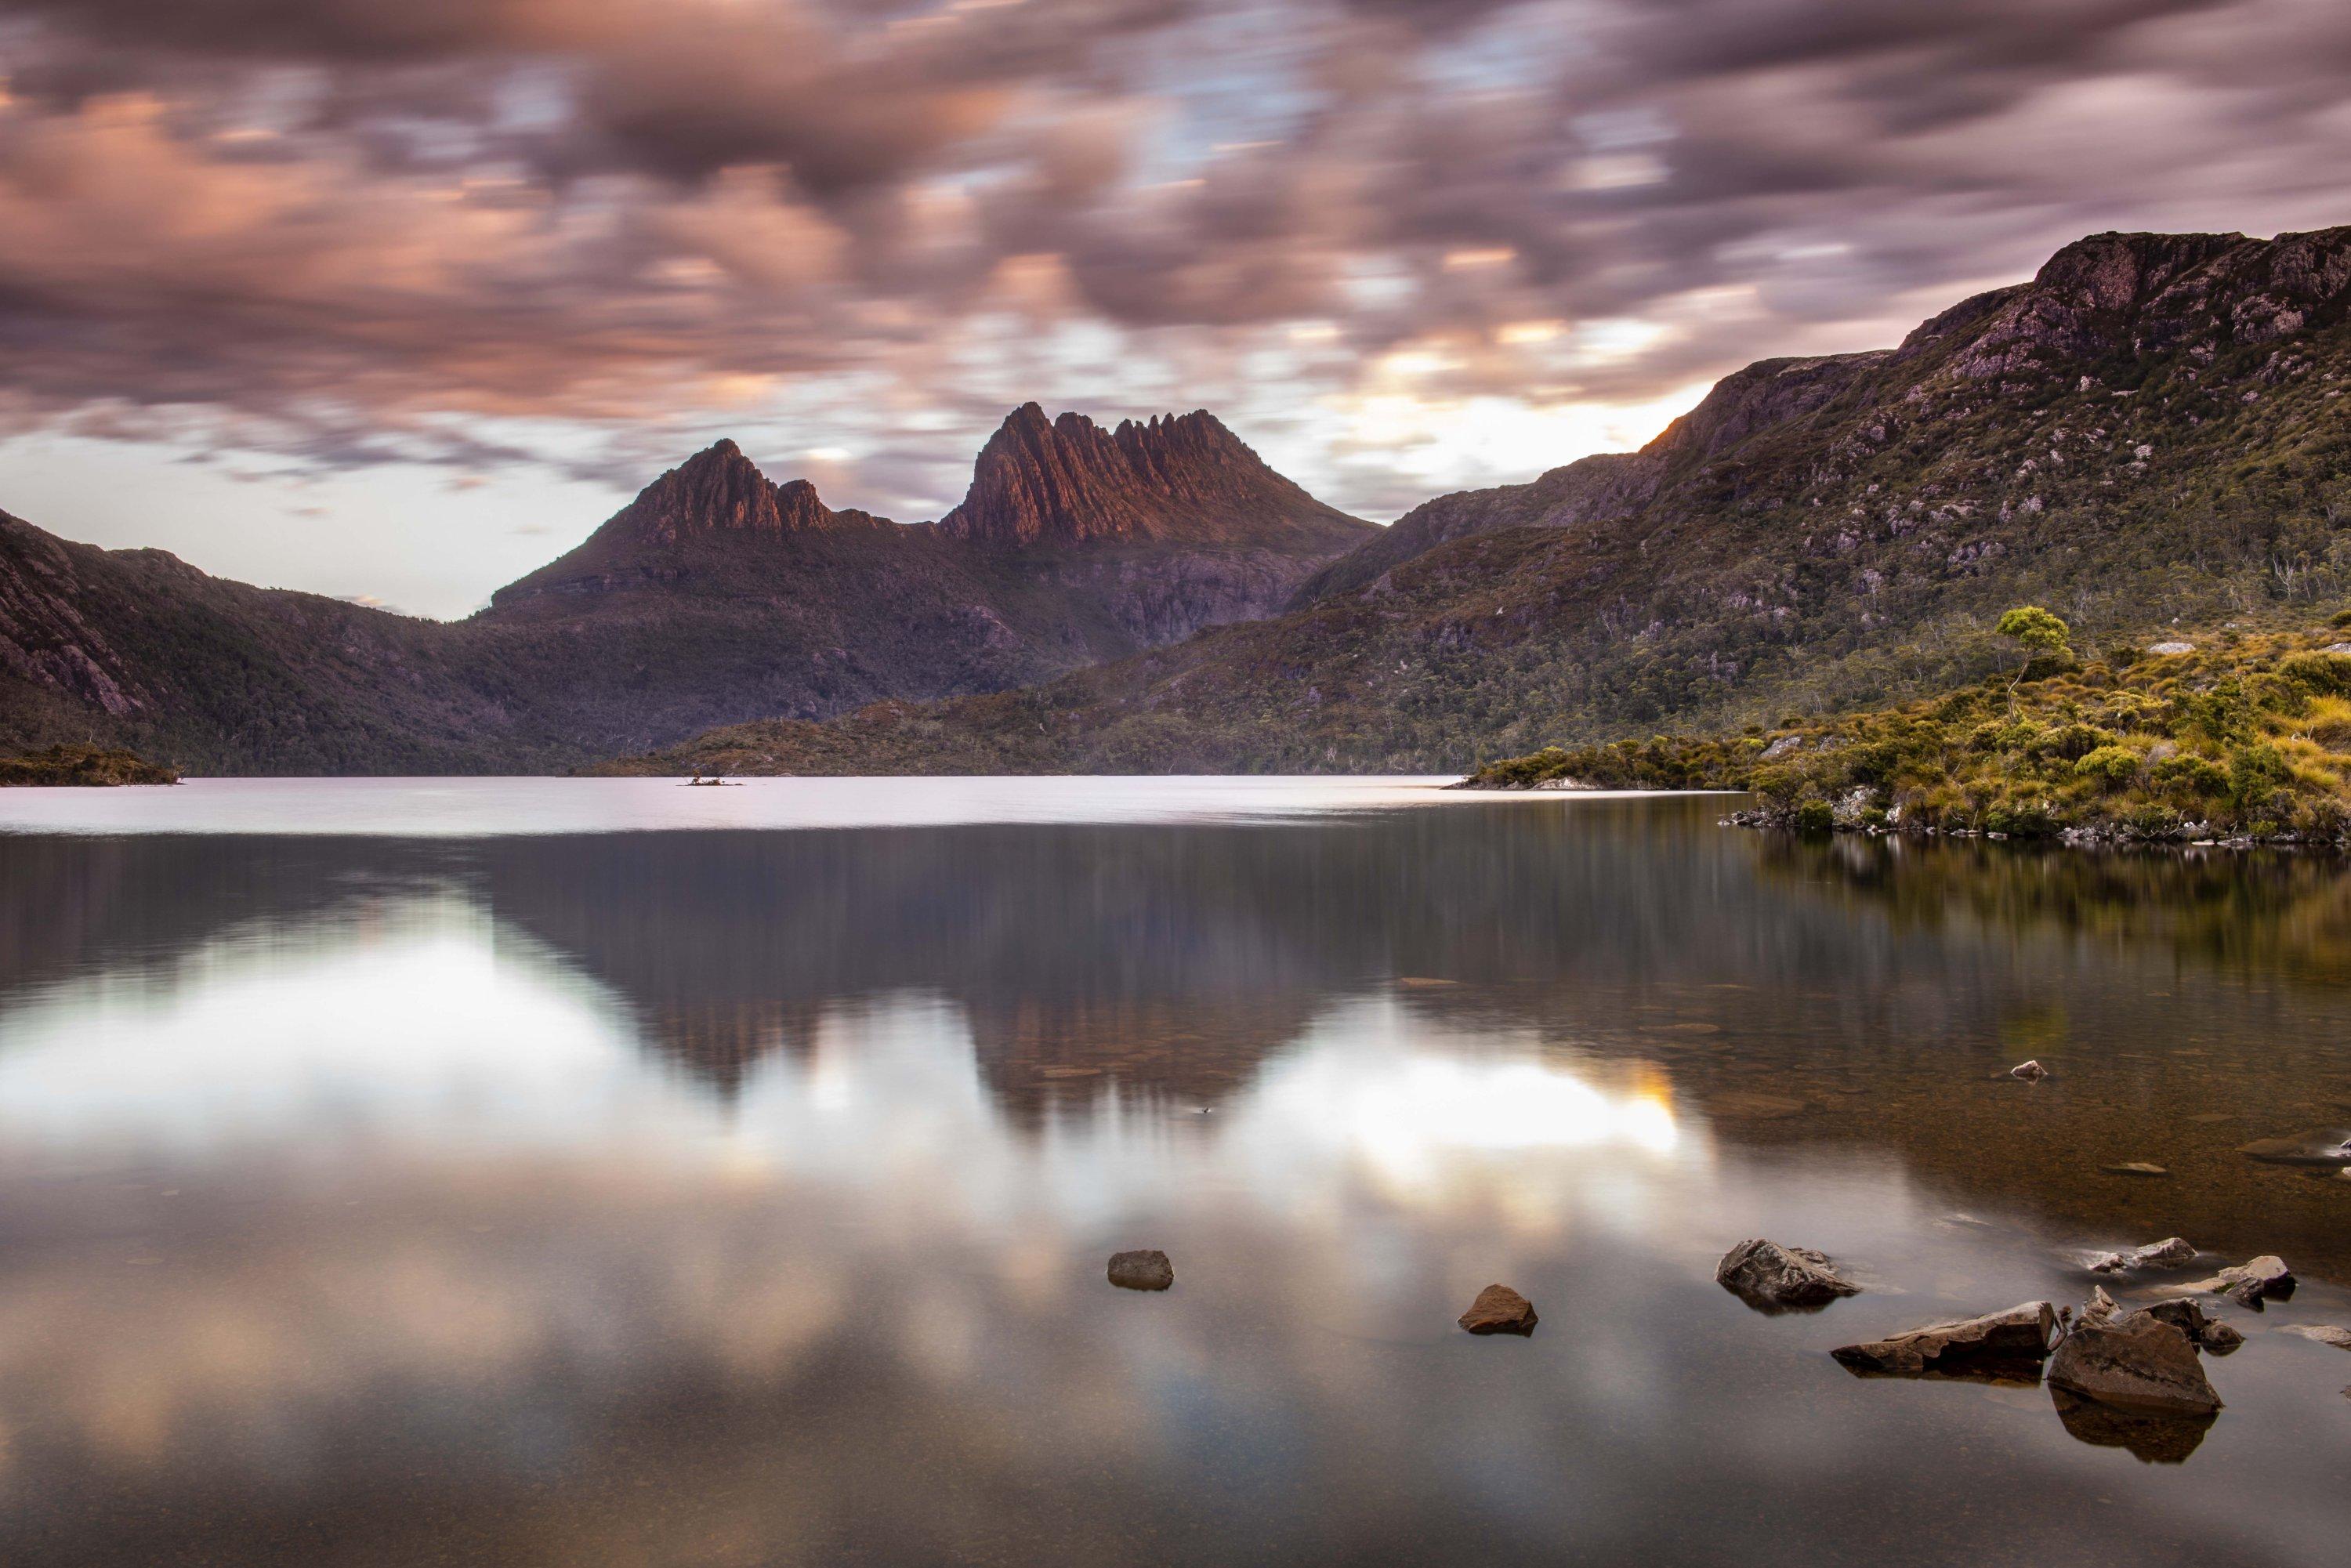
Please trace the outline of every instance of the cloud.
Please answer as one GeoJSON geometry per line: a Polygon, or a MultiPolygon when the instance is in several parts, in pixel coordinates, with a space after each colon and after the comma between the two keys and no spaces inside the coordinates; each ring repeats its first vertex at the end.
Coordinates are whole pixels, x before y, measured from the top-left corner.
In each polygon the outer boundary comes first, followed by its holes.
{"type": "Polygon", "coordinates": [[[321,467],[434,459],[475,471],[556,453],[567,471],[617,476],[715,417],[790,425],[788,444],[880,454],[841,468],[846,483],[914,497],[952,494],[976,425],[1029,395],[1112,413],[1207,402],[1337,477],[1349,455],[1313,445],[1314,410],[1374,395],[1638,406],[1754,357],[1881,341],[1964,289],[2020,276],[2062,242],[2103,226],[2293,228],[2351,220],[2335,175],[2351,147],[2338,82],[2351,61],[2351,12],[2319,0],[1963,0],[1928,8],[1856,0],[1027,0],[995,5],[704,0],[22,0],[0,37],[0,343],[11,363],[0,431],[71,424],[127,438],[237,443],[321,467]]]}

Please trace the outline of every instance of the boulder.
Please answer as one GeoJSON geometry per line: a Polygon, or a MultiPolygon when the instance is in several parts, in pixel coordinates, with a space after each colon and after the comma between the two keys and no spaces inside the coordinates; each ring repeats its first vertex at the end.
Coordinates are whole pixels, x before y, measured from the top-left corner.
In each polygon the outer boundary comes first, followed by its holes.
{"type": "Polygon", "coordinates": [[[2220,1356],[2229,1354],[2242,1345],[2243,1336],[2227,1322],[2209,1318],[2195,1301],[2181,1298],[2161,1301],[2139,1310],[2146,1315],[2171,1324],[2192,1341],[2199,1349],[2220,1356]]]}
{"type": "Polygon", "coordinates": [[[1783,1247],[1767,1239],[1750,1238],[1732,1249],[1720,1260],[1716,1275],[1718,1282],[1758,1309],[1764,1311],[1822,1307],[1836,1299],[1859,1293],[1862,1288],[1836,1273],[1825,1254],[1801,1247],[1783,1247]]]}
{"type": "Polygon", "coordinates": [[[2048,1071],[2036,1060],[2030,1060],[2010,1070],[2010,1077],[2029,1082],[2036,1082],[2048,1076],[2048,1071]]]}
{"type": "Polygon", "coordinates": [[[2105,1322],[2112,1319],[2119,1311],[2118,1302],[2102,1287],[2094,1287],[2091,1301],[2084,1306],[2079,1314],[2078,1322],[2085,1323],[2105,1322]]]}
{"type": "Polygon", "coordinates": [[[1108,1282],[1123,1289],[1140,1291],[1165,1291],[1173,1285],[1174,1278],[1171,1262],[1164,1251],[1149,1249],[1120,1252],[1111,1258],[1108,1267],[1108,1282]]]}
{"type": "Polygon", "coordinates": [[[2046,1357],[2057,1332],[2056,1312],[2047,1301],[2037,1301],[1971,1319],[1927,1326],[1882,1340],[1841,1346],[1831,1353],[1839,1363],[1858,1373],[1943,1374],[1980,1368],[2032,1366],[2037,1375],[2038,1364],[2046,1357]]]}
{"type": "Polygon", "coordinates": [[[1539,1321],[1533,1307],[1523,1296],[1507,1286],[1496,1283],[1482,1289],[1468,1310],[1458,1321],[1461,1328],[1473,1334],[1510,1333],[1531,1336],[1539,1321]]]}
{"type": "Polygon", "coordinates": [[[2193,1292],[2220,1294],[2242,1305],[2259,1309],[2265,1300],[2290,1298],[2297,1281],[2280,1259],[2273,1255],[2262,1255],[2243,1265],[2222,1270],[2218,1275],[2188,1287],[2193,1292]]]}
{"type": "Polygon", "coordinates": [[[2170,1322],[2140,1311],[2109,1322],[2084,1321],[2057,1344],[2045,1374],[2051,1386],[2103,1404],[2128,1409],[2203,1416],[2218,1410],[2221,1404],[2204,1374],[2195,1346],[2187,1334],[2170,1322]]]}
{"type": "Polygon", "coordinates": [[[2103,1273],[2123,1272],[2144,1267],[2179,1267],[2193,1261],[2198,1250],[2182,1238],[2172,1237],[2122,1252],[2108,1252],[2092,1259],[2088,1265],[2090,1271],[2103,1273]]]}
{"type": "Polygon", "coordinates": [[[2340,1349],[2351,1350],[2351,1331],[2335,1325],[2291,1325],[2283,1328],[2282,1332],[2294,1334],[2340,1349]]]}

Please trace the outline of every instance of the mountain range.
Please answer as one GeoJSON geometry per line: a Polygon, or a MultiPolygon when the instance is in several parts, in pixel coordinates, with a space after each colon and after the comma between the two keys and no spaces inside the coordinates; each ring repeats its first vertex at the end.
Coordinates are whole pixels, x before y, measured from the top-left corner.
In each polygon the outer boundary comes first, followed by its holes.
{"type": "Polygon", "coordinates": [[[2099,235],[2064,247],[2028,282],[1972,297],[1921,325],[1892,350],[1750,364],[1639,452],[1588,457],[1522,484],[1437,497],[1306,580],[1282,616],[1227,627],[1033,687],[931,705],[886,704],[816,727],[773,720],[713,732],[686,746],[612,764],[621,772],[713,766],[738,771],[1178,771],[1446,770],[1552,744],[1784,721],[1970,681],[2011,655],[1991,629],[2005,607],[2044,601],[2071,620],[2085,647],[2108,635],[2351,595],[2351,227],[2261,240],[2232,235],[2099,235]]]}
{"type": "Polygon", "coordinates": [[[532,771],[562,768],[756,716],[819,719],[885,698],[930,698],[1024,685],[1280,609],[1312,572],[1377,533],[1284,479],[1206,412],[1103,428],[1073,413],[1050,421],[1032,403],[1014,412],[981,451],[967,498],[938,522],[909,525],[825,506],[807,481],[772,484],[731,440],[720,442],[658,478],[573,551],[497,591],[486,610],[460,623],[435,622],[208,577],[161,550],[108,551],[68,543],[0,513],[0,745],[96,739],[131,746],[196,772],[532,771]]]}
{"type": "Polygon", "coordinates": [[[1589,457],[1521,484],[1433,498],[1384,530],[1314,501],[1204,412],[1104,428],[1024,405],[986,444],[965,502],[936,522],[907,525],[826,507],[805,481],[777,486],[724,441],[662,476],[575,550],[506,588],[467,622],[435,623],[207,577],[164,553],[74,546],[0,513],[0,747],[87,739],[130,745],[191,772],[533,771],[601,764],[616,771],[1108,771],[1449,768],[1555,741],[1754,722],[1907,694],[1989,668],[1998,612],[2024,600],[2057,607],[2081,636],[2351,593],[2351,228],[2283,236],[2098,235],[2063,249],[2030,281],[1960,302],[1886,350],[1751,364],[1639,452],[1589,457]]]}

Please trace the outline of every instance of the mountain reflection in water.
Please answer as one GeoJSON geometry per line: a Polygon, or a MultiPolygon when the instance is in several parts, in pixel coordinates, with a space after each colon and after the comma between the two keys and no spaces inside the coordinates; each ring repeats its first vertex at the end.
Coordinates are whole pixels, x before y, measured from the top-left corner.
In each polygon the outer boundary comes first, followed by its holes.
{"type": "Polygon", "coordinates": [[[2351,1317],[2351,1182],[2243,1159],[2248,1138],[2351,1117],[2351,910],[2332,862],[2050,855],[1729,833],[1713,800],[1487,802],[1278,822],[982,826],[434,840],[182,836],[0,841],[0,1555],[9,1562],[539,1563],[1558,1560],[2318,1563],[2351,1523],[2332,1458],[2351,1427],[2351,1357],[2273,1329],[2351,1317]],[[1823,1353],[1847,1340],[2090,1287],[2077,1253],[2177,1232],[2230,1260],[2277,1250],[2306,1282],[2211,1374],[2229,1406],[2207,1432],[2115,1422],[2024,1387],[1848,1378],[1823,1353]],[[1712,1284],[1714,1259],[1749,1234],[1825,1248],[1871,1287],[1821,1313],[1762,1317],[1712,1284]],[[1495,1280],[1524,1290],[1544,1320],[1530,1342],[1471,1341],[1451,1318],[1495,1280]],[[1102,1260],[1123,1246],[1165,1247],[1179,1281],[1164,1298],[1108,1291],[1102,1260]],[[2055,1075],[2027,1088],[2001,1070],[2028,1054],[2055,1075]],[[2158,1161],[2168,1178],[2103,1176],[2126,1160],[2158,1161]]]}

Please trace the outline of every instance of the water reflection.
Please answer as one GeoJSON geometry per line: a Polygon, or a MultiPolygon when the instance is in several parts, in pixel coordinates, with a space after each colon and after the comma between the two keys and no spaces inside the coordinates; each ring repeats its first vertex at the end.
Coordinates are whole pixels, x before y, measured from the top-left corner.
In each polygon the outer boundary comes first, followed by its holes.
{"type": "Polygon", "coordinates": [[[0,842],[0,1557],[46,1563],[1102,1560],[1314,1561],[1489,1556],[1842,1561],[2319,1562],[2341,1537],[2334,1351],[2268,1329],[2346,1314],[2348,1188],[2238,1157],[2234,1145],[2351,1090],[2333,884],[2314,862],[2281,865],[2230,894],[2166,865],[2099,870],[2093,896],[2032,860],[1875,856],[1719,831],[1712,802],[1583,803],[1295,823],[1026,826],[435,841],[182,838],[0,842]],[[2230,1407],[2184,1444],[2022,1389],[1848,1379],[1823,1354],[1830,1344],[2023,1300],[2087,1293],[2074,1252],[2176,1232],[2232,1255],[2283,1250],[2309,1284],[2214,1375],[2230,1407]],[[1773,1235],[1853,1260],[1870,1291],[1819,1314],[1758,1316],[1712,1284],[1714,1259],[1744,1235],[1773,1235]],[[1543,1312],[1531,1342],[1476,1343],[1449,1326],[1478,1287],[1504,1279],[1543,1312]],[[1180,1281],[1165,1298],[1107,1291],[1101,1260],[1124,1246],[1165,1247],[1180,1281]],[[2025,1040],[2058,1073],[2030,1090],[1999,1072],[2025,1040]],[[2155,1157],[2171,1179],[2100,1178],[2100,1163],[2155,1157]]]}

